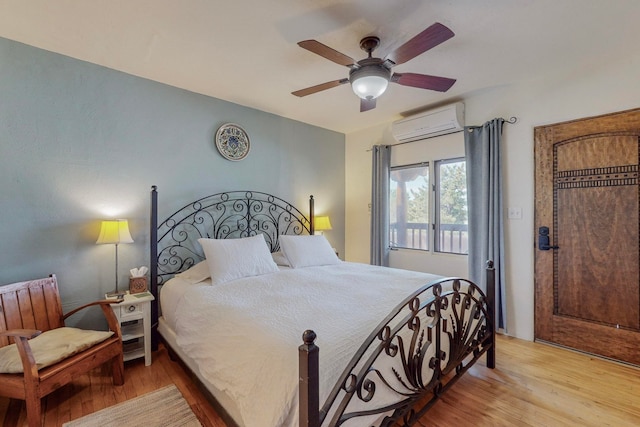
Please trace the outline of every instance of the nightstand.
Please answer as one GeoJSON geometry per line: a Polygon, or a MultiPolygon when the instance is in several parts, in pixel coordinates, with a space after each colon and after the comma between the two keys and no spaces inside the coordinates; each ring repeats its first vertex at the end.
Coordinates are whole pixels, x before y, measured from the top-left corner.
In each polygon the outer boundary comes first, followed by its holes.
{"type": "Polygon", "coordinates": [[[111,304],[112,307],[121,327],[123,339],[124,362],[139,358],[144,357],[146,366],[151,365],[151,321],[150,317],[151,309],[151,303],[154,299],[153,295],[148,292],[134,294],[126,294],[123,301],[119,304],[111,304]]]}

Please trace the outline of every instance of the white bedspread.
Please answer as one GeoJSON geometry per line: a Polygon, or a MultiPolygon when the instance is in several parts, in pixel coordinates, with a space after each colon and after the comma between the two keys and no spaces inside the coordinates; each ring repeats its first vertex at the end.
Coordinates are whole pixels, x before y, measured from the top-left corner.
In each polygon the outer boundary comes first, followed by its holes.
{"type": "Polygon", "coordinates": [[[345,262],[337,265],[286,270],[257,277],[241,279],[215,286],[194,286],[187,289],[176,308],[176,322],[177,342],[198,364],[201,372],[210,382],[233,397],[241,411],[245,427],[296,426],[298,422],[298,347],[302,342],[302,333],[307,329],[313,329],[318,335],[316,342],[320,349],[321,406],[351,357],[374,327],[403,299],[414,290],[440,277],[428,274],[345,262]]]}

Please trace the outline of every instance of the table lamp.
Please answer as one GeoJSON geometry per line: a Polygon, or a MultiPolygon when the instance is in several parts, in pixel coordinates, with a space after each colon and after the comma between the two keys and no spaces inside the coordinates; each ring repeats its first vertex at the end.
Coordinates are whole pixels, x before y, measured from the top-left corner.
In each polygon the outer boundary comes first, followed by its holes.
{"type": "Polygon", "coordinates": [[[317,216],[314,220],[314,234],[316,234],[323,235],[325,230],[331,230],[332,228],[330,221],[329,216],[317,216]]]}
{"type": "Polygon", "coordinates": [[[108,297],[124,294],[124,292],[119,292],[118,287],[118,245],[121,243],[133,243],[133,240],[129,231],[128,222],[126,219],[118,219],[114,220],[103,220],[101,226],[101,230],[98,238],[96,244],[115,244],[115,291],[107,293],[108,297]]]}

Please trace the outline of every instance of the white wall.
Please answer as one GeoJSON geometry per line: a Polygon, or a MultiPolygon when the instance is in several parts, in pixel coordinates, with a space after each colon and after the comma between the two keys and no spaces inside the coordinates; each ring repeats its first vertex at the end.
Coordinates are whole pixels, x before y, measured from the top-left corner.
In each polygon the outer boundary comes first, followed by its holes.
{"type": "MultiPolygon", "coordinates": [[[[534,333],[534,187],[533,127],[537,126],[640,107],[640,86],[637,81],[640,70],[640,51],[632,46],[626,56],[614,62],[588,69],[577,69],[567,74],[541,77],[537,80],[491,88],[474,93],[464,98],[467,125],[477,125],[493,118],[517,116],[518,122],[513,125],[506,125],[503,133],[504,147],[505,207],[521,207],[524,215],[521,220],[506,220],[505,226],[506,238],[505,247],[508,266],[506,270],[507,302],[507,334],[532,341],[534,333]]],[[[346,139],[346,259],[352,261],[369,262],[369,218],[368,205],[370,197],[371,153],[366,151],[372,144],[393,143],[389,123],[349,134],[346,139]]]]}

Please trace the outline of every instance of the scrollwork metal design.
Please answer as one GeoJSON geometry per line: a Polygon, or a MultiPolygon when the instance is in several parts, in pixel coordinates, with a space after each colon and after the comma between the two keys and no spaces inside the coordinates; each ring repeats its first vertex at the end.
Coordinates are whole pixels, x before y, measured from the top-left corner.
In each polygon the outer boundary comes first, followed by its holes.
{"type": "Polygon", "coordinates": [[[411,425],[493,344],[491,333],[493,327],[487,300],[482,291],[473,283],[463,279],[449,278],[436,281],[420,289],[408,297],[389,314],[368,337],[343,372],[320,411],[321,424],[330,426],[375,424],[380,426],[411,425]]]}
{"type": "Polygon", "coordinates": [[[310,222],[298,209],[284,200],[269,194],[255,191],[237,191],[216,194],[199,199],[181,208],[158,226],[158,250],[157,263],[159,284],[163,283],[174,275],[189,268],[205,258],[200,245],[196,242],[200,238],[209,238],[222,239],[248,237],[262,233],[271,251],[275,252],[279,250],[278,236],[285,234],[309,234],[310,222]]]}

